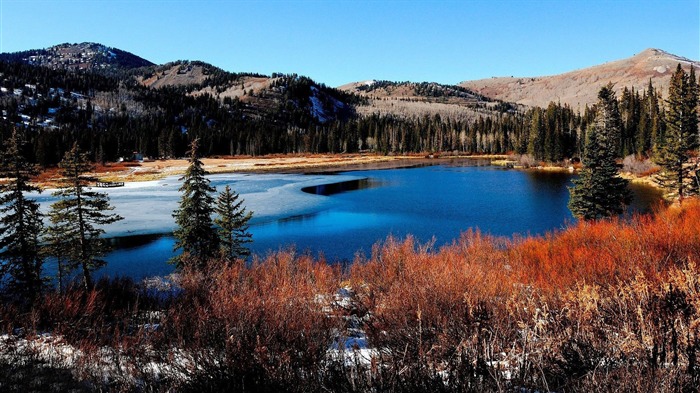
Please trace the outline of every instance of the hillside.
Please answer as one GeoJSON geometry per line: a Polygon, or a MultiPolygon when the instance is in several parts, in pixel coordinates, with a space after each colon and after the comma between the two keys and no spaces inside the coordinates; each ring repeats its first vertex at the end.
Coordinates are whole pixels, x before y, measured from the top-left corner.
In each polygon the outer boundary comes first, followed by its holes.
{"type": "Polygon", "coordinates": [[[398,82],[369,80],[371,81],[355,82],[342,85],[337,89],[366,98],[367,105],[360,106],[357,110],[360,115],[369,115],[376,114],[393,115],[405,118],[439,115],[443,118],[462,121],[467,120],[472,121],[480,116],[487,116],[506,111],[515,111],[516,107],[493,100],[460,86],[439,84],[434,82],[398,82]]]}
{"type": "Polygon", "coordinates": [[[552,76],[528,77],[498,77],[480,80],[463,82],[459,85],[489,98],[533,106],[546,107],[550,101],[560,102],[571,106],[575,109],[582,109],[586,104],[590,105],[596,102],[599,88],[609,83],[614,83],[618,92],[625,87],[641,90],[645,89],[651,79],[657,91],[666,92],[673,72],[679,63],[687,70],[693,65],[700,68],[700,62],[677,56],[658,49],[646,49],[640,53],[628,58],[552,76]]]}
{"type": "Polygon", "coordinates": [[[307,111],[310,116],[321,123],[346,118],[354,113],[352,103],[357,99],[336,89],[331,89],[308,78],[295,75],[274,74],[270,76],[254,73],[235,73],[226,71],[207,63],[199,61],[178,61],[163,65],[145,68],[142,74],[136,76],[136,81],[141,85],[152,89],[171,88],[179,90],[193,97],[210,96],[223,103],[235,101],[243,105],[248,114],[258,118],[265,115],[275,116],[281,107],[288,107],[287,101],[292,100],[294,108],[303,111],[307,111]]]}

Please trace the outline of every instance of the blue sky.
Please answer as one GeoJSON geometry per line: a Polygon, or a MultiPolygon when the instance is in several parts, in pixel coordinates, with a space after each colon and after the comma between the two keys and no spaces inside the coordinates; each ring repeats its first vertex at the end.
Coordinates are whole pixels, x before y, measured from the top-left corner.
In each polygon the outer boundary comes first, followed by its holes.
{"type": "Polygon", "coordinates": [[[205,61],[229,71],[299,73],[331,86],[369,79],[432,81],[453,84],[461,81],[499,76],[534,76],[556,74],[630,56],[652,46],[695,60],[700,59],[700,0],[616,1],[612,0],[432,1],[341,1],[323,0],[289,1],[81,0],[0,0],[0,52],[9,52],[47,47],[64,42],[97,42],[128,51],[157,63],[184,59],[205,61]]]}

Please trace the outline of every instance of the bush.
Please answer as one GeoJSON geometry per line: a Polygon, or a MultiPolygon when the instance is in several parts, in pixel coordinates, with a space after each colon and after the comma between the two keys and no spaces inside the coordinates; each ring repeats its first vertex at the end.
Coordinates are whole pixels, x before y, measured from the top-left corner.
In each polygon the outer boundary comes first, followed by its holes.
{"type": "Polygon", "coordinates": [[[322,374],[327,351],[343,324],[342,320],[333,316],[331,305],[332,296],[338,288],[339,272],[323,261],[313,261],[309,256],[296,256],[293,251],[275,253],[246,267],[242,262],[204,273],[187,272],[182,276],[185,295],[170,308],[164,321],[165,335],[168,345],[183,349],[192,356],[181,372],[193,376],[182,389],[216,391],[222,388],[234,391],[314,391],[320,388],[318,376],[322,374]],[[194,364],[198,365],[193,373],[190,367],[194,364]]]}
{"type": "Polygon", "coordinates": [[[638,176],[647,176],[651,175],[660,171],[660,167],[655,164],[648,158],[644,159],[633,154],[626,156],[623,160],[623,166],[622,170],[625,172],[628,172],[638,176]]]}

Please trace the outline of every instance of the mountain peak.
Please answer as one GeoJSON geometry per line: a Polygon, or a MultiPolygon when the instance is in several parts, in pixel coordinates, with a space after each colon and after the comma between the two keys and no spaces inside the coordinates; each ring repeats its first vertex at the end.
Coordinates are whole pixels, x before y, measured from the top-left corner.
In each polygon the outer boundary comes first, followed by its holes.
{"type": "Polygon", "coordinates": [[[87,70],[89,69],[102,70],[129,69],[155,65],[154,63],[128,52],[101,44],[92,42],[85,42],[81,43],[63,43],[44,49],[30,50],[21,52],[0,54],[0,59],[23,62],[34,65],[43,66],[56,69],[87,70]]]}
{"type": "Polygon", "coordinates": [[[666,52],[660,49],[654,48],[648,48],[637,54],[636,53],[635,57],[644,57],[653,56],[664,55],[668,55],[668,52],[666,52]]]}

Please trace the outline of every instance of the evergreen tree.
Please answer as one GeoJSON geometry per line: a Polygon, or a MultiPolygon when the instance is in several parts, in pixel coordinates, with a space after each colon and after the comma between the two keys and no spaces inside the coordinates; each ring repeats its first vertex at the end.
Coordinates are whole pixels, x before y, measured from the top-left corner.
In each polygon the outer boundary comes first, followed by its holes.
{"type": "MultiPolygon", "coordinates": [[[[109,204],[109,199],[106,194],[93,191],[88,187],[88,179],[83,175],[93,169],[93,165],[88,161],[87,154],[81,152],[76,143],[65,155],[59,166],[62,171],[63,183],[53,195],[60,198],[57,202],[53,203],[49,215],[51,226],[49,231],[50,244],[61,245],[53,249],[53,254],[58,258],[66,261],[65,270],[70,271],[81,268],[83,276],[83,286],[87,290],[93,287],[92,272],[105,265],[105,261],[100,259],[109,249],[107,242],[100,236],[106,232],[102,227],[122,219],[119,215],[107,213],[115,208],[109,204]]],[[[62,268],[59,274],[63,274],[62,268]]]]}
{"type": "Polygon", "coordinates": [[[177,226],[174,235],[176,239],[175,249],[183,249],[183,254],[174,258],[174,262],[179,269],[189,267],[199,269],[204,268],[211,258],[215,257],[218,249],[218,236],[212,221],[212,214],[214,210],[214,199],[212,195],[216,190],[210,186],[210,182],[205,176],[209,173],[204,168],[198,154],[198,138],[191,142],[189,153],[189,165],[183,177],[179,179],[184,182],[179,190],[182,194],[178,209],[173,213],[177,226]]]}
{"type": "Polygon", "coordinates": [[[698,181],[696,171],[697,165],[693,166],[689,161],[693,154],[693,150],[698,148],[698,119],[697,115],[698,95],[698,87],[693,67],[688,76],[679,63],[670,83],[667,103],[668,107],[666,115],[666,129],[664,142],[657,160],[663,170],[660,179],[662,185],[673,195],[678,197],[680,204],[687,197],[698,193],[698,181]]]}
{"type": "Polygon", "coordinates": [[[543,116],[542,108],[537,107],[533,109],[530,121],[528,152],[528,154],[534,156],[536,160],[541,161],[545,159],[545,131],[542,118],[543,116]]]}
{"type": "Polygon", "coordinates": [[[42,267],[44,261],[40,251],[40,237],[43,227],[39,205],[36,201],[27,198],[26,194],[32,192],[40,192],[39,188],[30,184],[30,179],[38,174],[38,169],[33,165],[29,164],[22,152],[24,141],[22,137],[14,130],[9,139],[5,141],[5,149],[2,153],[0,171],[0,178],[10,179],[5,183],[0,183],[0,261],[0,277],[9,276],[8,288],[13,292],[22,296],[31,302],[40,294],[42,285],[42,267]]]}
{"type": "Polygon", "coordinates": [[[218,216],[214,221],[218,228],[221,254],[227,258],[232,259],[243,257],[250,255],[250,251],[245,245],[252,242],[252,236],[248,231],[248,223],[252,216],[253,212],[246,212],[246,208],[243,205],[243,199],[239,200],[239,195],[227,185],[224,190],[218,197],[215,210],[218,216]]]}
{"type": "Polygon", "coordinates": [[[640,110],[640,120],[638,126],[636,148],[637,146],[637,154],[642,155],[651,155],[653,151],[657,148],[657,141],[663,121],[660,114],[659,99],[657,92],[654,88],[650,78],[647,89],[644,94],[640,110]]]}
{"type": "Polygon", "coordinates": [[[66,287],[65,280],[70,272],[68,267],[71,265],[68,256],[72,247],[70,243],[65,243],[63,234],[70,233],[72,223],[58,219],[65,216],[69,207],[65,205],[61,206],[53,206],[49,214],[51,225],[46,230],[44,249],[46,254],[55,257],[57,264],[57,289],[59,293],[63,294],[66,287]]]}
{"type": "Polygon", "coordinates": [[[627,186],[627,181],[619,176],[615,160],[618,151],[620,131],[622,125],[612,84],[600,89],[596,118],[587,131],[587,140],[584,152],[583,162],[584,166],[578,178],[573,181],[574,186],[570,188],[570,195],[569,208],[576,217],[585,220],[601,219],[622,213],[624,205],[629,203],[630,195],[627,186]]]}

